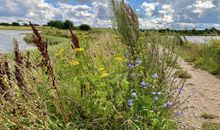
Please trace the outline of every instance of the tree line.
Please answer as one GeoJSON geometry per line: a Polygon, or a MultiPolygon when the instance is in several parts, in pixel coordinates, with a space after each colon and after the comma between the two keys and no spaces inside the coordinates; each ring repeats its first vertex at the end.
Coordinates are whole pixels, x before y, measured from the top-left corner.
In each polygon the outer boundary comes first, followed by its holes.
{"type": "MultiPolygon", "coordinates": [[[[69,20],[62,21],[60,20],[52,20],[50,21],[46,24],[42,26],[46,26],[53,27],[60,29],[78,29],[83,31],[87,31],[92,29],[91,28],[90,26],[86,24],[82,24],[79,26],[74,26],[73,22],[69,20]]],[[[0,22],[0,26],[29,26],[29,24],[25,23],[21,24],[17,22],[8,23],[4,22],[2,22],[1,24],[0,22]]],[[[38,24],[34,24],[34,26],[39,26],[38,24]]]]}

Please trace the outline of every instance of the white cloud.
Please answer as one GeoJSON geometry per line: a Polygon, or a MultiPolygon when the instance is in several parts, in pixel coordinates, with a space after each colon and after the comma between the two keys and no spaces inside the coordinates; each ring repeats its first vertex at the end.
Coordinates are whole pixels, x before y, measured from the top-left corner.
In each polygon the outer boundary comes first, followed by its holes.
{"type": "Polygon", "coordinates": [[[195,13],[198,13],[200,17],[202,15],[205,10],[210,9],[216,7],[212,2],[214,1],[210,0],[206,0],[204,1],[200,0],[196,0],[194,4],[193,2],[193,4],[188,6],[188,9],[193,9],[191,10],[195,13]]]}
{"type": "Polygon", "coordinates": [[[154,11],[155,11],[157,5],[158,7],[159,3],[158,2],[156,3],[151,3],[143,2],[141,6],[141,8],[143,8],[147,16],[152,16],[154,11]]]}

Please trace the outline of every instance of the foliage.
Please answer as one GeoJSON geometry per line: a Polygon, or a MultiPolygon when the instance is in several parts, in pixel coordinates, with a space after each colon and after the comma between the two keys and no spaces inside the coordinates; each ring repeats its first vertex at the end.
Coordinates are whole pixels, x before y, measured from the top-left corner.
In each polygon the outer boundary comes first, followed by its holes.
{"type": "MultiPolygon", "coordinates": [[[[177,80],[173,73],[172,64],[176,65],[177,55],[174,55],[175,47],[171,43],[175,42],[171,39],[165,38],[159,40],[158,35],[154,34],[141,36],[139,32],[139,24],[137,16],[130,7],[130,6],[123,2],[112,1],[115,17],[117,32],[98,32],[94,35],[89,32],[77,33],[70,31],[70,35],[72,44],[67,42],[49,47],[48,42],[43,40],[43,38],[36,28],[32,26],[34,34],[34,42],[38,49],[26,54],[19,51],[17,47],[14,51],[14,61],[2,55],[1,54],[0,83],[1,92],[0,109],[0,127],[3,129],[68,129],[92,129],[96,130],[103,129],[111,129],[115,130],[126,129],[140,129],[167,130],[176,129],[176,122],[172,119],[183,111],[183,103],[178,100],[185,85],[184,80],[177,80]],[[16,78],[14,71],[19,74],[22,80],[16,78]],[[19,85],[22,82],[25,89],[24,93],[19,85]],[[160,45],[163,40],[163,46],[160,45]],[[169,58],[169,64],[166,63],[169,58]]],[[[49,36],[54,36],[58,33],[53,30],[41,33],[43,34],[52,34],[49,36]]],[[[62,35],[62,39],[67,35],[63,35],[64,31],[59,31],[62,35]]]]}
{"type": "Polygon", "coordinates": [[[219,76],[220,74],[220,41],[216,40],[212,40],[207,44],[197,44],[187,43],[181,46],[181,53],[182,57],[188,61],[192,62],[196,65],[195,66],[200,68],[206,70],[212,74],[219,76]]]}
{"type": "Polygon", "coordinates": [[[71,22],[73,21],[67,20],[63,21],[65,22],[57,20],[51,20],[53,21],[49,21],[47,24],[47,26],[56,27],[54,28],[63,29],[73,29],[74,27],[73,23],[71,22]]]}
{"type": "Polygon", "coordinates": [[[79,26],[79,30],[86,31],[92,30],[90,29],[92,28],[88,25],[86,24],[82,24],[79,26]]]}
{"type": "Polygon", "coordinates": [[[187,71],[181,70],[177,70],[174,75],[179,78],[191,78],[191,76],[187,71]]]}
{"type": "Polygon", "coordinates": [[[208,122],[204,122],[202,126],[202,130],[219,130],[220,128],[220,124],[218,123],[208,122]]]}

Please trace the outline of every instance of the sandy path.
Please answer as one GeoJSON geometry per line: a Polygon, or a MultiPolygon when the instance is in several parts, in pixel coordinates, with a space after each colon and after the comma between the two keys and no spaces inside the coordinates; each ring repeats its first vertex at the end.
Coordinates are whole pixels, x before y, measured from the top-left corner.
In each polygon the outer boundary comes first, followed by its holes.
{"type": "MultiPolygon", "coordinates": [[[[208,113],[216,115],[220,117],[220,79],[219,79],[205,71],[198,69],[193,68],[191,64],[190,66],[186,61],[180,60],[179,64],[183,69],[188,71],[191,74],[192,78],[187,80],[187,85],[184,93],[187,94],[191,93],[194,95],[189,99],[189,103],[185,103],[189,108],[185,110],[184,114],[180,117],[179,118],[180,125],[182,129],[196,130],[200,130],[203,123],[203,122],[208,121],[208,120],[201,118],[201,114],[206,113],[208,113]]],[[[210,121],[220,122],[220,118],[216,119],[210,121]]]]}

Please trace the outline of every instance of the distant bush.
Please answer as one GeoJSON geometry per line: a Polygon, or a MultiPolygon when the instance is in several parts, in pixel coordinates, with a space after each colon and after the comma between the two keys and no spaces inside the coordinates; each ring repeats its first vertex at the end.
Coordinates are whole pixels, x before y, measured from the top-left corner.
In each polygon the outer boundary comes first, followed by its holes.
{"type": "Polygon", "coordinates": [[[12,22],[12,24],[10,25],[15,26],[20,26],[20,24],[16,22],[12,22]]]}
{"type": "Polygon", "coordinates": [[[92,28],[88,25],[86,24],[82,24],[79,26],[79,30],[86,31],[92,30],[90,29],[92,28]]]}
{"type": "Polygon", "coordinates": [[[48,21],[47,26],[49,26],[54,27],[60,29],[73,29],[74,27],[74,26],[73,22],[69,20],[65,20],[63,23],[63,21],[55,20],[56,21],[53,20],[49,22],[48,21]]]}

